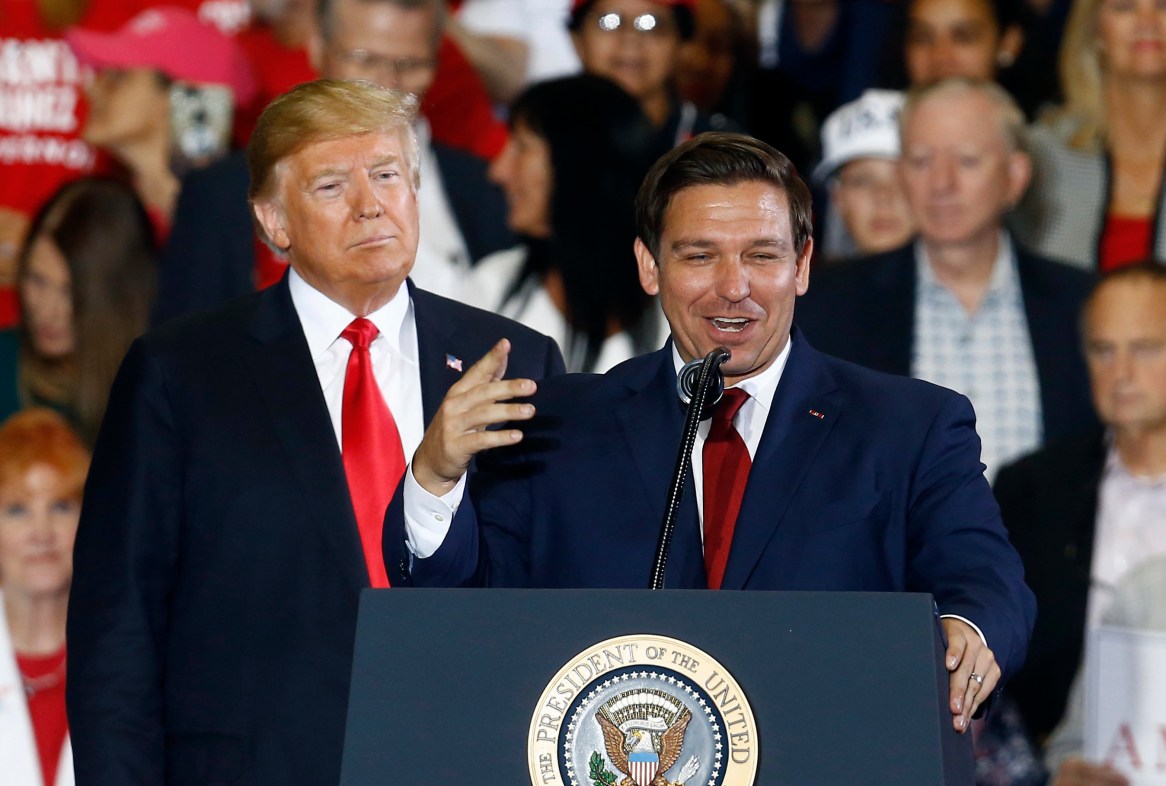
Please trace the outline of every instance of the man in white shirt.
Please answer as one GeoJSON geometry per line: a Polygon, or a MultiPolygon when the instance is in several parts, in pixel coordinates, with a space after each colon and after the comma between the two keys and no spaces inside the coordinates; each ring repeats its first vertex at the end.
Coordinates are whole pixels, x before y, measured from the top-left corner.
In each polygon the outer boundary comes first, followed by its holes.
{"type": "MultiPolygon", "coordinates": [[[[1166,265],[1145,263],[1110,272],[1100,280],[1084,307],[1083,339],[1095,406],[1105,428],[1054,443],[1002,470],[994,488],[1006,526],[1024,561],[1027,579],[1042,608],[1026,665],[1010,689],[1036,741],[1042,745],[1067,708],[1070,685],[1083,662],[1086,633],[1105,616],[1123,579],[1142,563],[1166,555],[1166,265]]],[[[1065,762],[1065,783],[1118,783],[1109,769],[1078,758],[1065,762]]]]}
{"type": "Polygon", "coordinates": [[[364,82],[323,80],[302,85],[275,100],[260,118],[248,152],[253,211],[263,239],[288,259],[291,271],[279,284],[202,315],[169,323],[134,343],[115,384],[93,461],[76,548],[68,634],[70,665],[68,700],[78,782],[101,785],[204,783],[321,784],[338,783],[358,597],[363,588],[401,585],[410,566],[381,560],[380,533],[386,503],[442,399],[472,361],[489,354],[490,379],[500,399],[530,391],[534,379],[563,369],[554,342],[514,323],[425,292],[407,281],[418,246],[418,151],[412,129],[417,99],[364,82]]]}

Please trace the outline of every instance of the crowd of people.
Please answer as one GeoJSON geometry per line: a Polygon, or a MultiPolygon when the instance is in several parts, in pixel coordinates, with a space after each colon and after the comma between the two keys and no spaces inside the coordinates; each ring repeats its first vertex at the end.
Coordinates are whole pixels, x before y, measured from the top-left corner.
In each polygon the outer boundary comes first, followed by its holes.
{"type": "MultiPolygon", "coordinates": [[[[805,181],[805,210],[794,229],[797,278],[775,287],[796,299],[789,375],[805,367],[800,345],[884,373],[927,381],[964,395],[974,408],[983,470],[1039,608],[1026,658],[974,731],[980,784],[1125,784],[1116,769],[1084,757],[1082,686],[1090,632],[1103,623],[1162,628],[1166,516],[1166,6],[1159,0],[16,0],[0,0],[0,722],[21,744],[0,747],[0,772],[22,773],[16,786],[73,782],[65,681],[120,679],[96,642],[104,602],[134,606],[119,635],[141,635],[139,679],[184,673],[162,651],[200,633],[188,619],[170,624],[161,597],[210,618],[234,597],[256,597],[265,572],[243,561],[257,546],[237,533],[267,515],[269,496],[315,488],[313,505],[338,504],[352,521],[352,534],[287,540],[284,565],[315,572],[310,620],[265,622],[278,648],[294,637],[351,639],[350,586],[410,583],[411,566],[441,551],[480,449],[507,445],[505,428],[473,446],[441,444],[425,428],[471,417],[448,404],[475,396],[454,378],[486,355],[493,385],[572,372],[627,374],[662,346],[700,355],[683,334],[707,305],[660,264],[692,238],[661,248],[642,186],[660,157],[691,149],[724,158],[676,194],[738,186],[689,210],[741,228],[739,156],[789,162],[791,177],[763,174],[792,214],[805,181]],[[345,428],[356,357],[370,357],[404,461],[422,469],[362,511],[351,465],[363,447],[345,428]],[[373,248],[411,237],[416,252],[394,262],[391,278],[407,290],[408,306],[318,267],[318,250],[345,239],[320,217],[349,206],[397,226],[392,237],[347,238],[373,248]],[[365,349],[334,348],[349,313],[382,331],[365,349]],[[377,177],[356,187],[345,168],[290,181],[341,152],[377,177]],[[403,554],[378,533],[384,507],[404,510],[403,554]],[[175,479],[242,439],[257,443],[233,462],[175,479]],[[355,80],[413,97],[397,103],[344,91],[355,80]],[[65,657],[66,606],[81,643],[82,672],[65,657]],[[130,488],[137,467],[190,489],[130,488]],[[70,601],[73,541],[81,517],[79,581],[87,596],[70,601]],[[330,476],[310,480],[311,450],[337,454],[330,476]],[[233,321],[204,344],[192,337],[214,312],[233,321]],[[271,432],[253,397],[296,423],[271,432]],[[307,549],[349,552],[344,576],[307,549]],[[93,511],[81,507],[81,490],[94,449],[93,511]],[[177,579],[180,544],[205,560],[177,579]],[[386,135],[374,161],[350,140],[386,135]],[[765,143],[759,152],[722,142],[746,137],[765,143]],[[379,106],[397,119],[381,127],[367,113],[379,106]],[[306,340],[306,363],[280,359],[306,340]],[[520,334],[468,305],[526,326],[520,334]],[[220,540],[235,544],[232,559],[215,561],[220,540]],[[305,84],[325,85],[317,96],[287,92],[305,84]],[[420,516],[445,522],[435,530],[413,525],[420,516]],[[212,368],[230,384],[200,384],[212,368]],[[9,684],[24,703],[4,702],[9,684]]],[[[235,740],[198,738],[210,702],[177,714],[176,768],[186,755],[210,777],[239,758],[235,740]]],[[[260,678],[227,657],[222,678],[270,708],[286,670],[260,678]]],[[[306,648],[299,655],[346,687],[350,639],[336,651],[306,648]]],[[[544,550],[542,567],[569,584],[571,547],[523,529],[544,550]]],[[[322,725],[323,761],[282,766],[331,778],[338,742],[322,725]]],[[[747,279],[712,282],[720,301],[749,298],[747,279]]],[[[161,724],[162,709],[131,679],[121,686],[161,724]]],[[[520,560],[505,582],[530,583],[538,571],[520,560]]],[[[242,728],[252,717],[225,700],[218,710],[242,728]]],[[[607,425],[584,423],[578,440],[597,440],[607,425]]],[[[254,607],[237,608],[239,628],[255,626],[254,607]]],[[[139,729],[145,749],[173,743],[139,729]]],[[[344,717],[325,697],[319,721],[344,717]]],[[[173,695],[197,688],[199,664],[173,695]]],[[[85,762],[106,756],[81,739],[85,762]]],[[[498,403],[516,423],[531,413],[498,403]]]]}

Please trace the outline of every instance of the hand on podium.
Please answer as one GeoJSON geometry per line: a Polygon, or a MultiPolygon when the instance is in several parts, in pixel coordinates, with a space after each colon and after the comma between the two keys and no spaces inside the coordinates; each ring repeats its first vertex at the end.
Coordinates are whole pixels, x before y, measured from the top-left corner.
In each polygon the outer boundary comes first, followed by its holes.
{"type": "Polygon", "coordinates": [[[950,698],[949,707],[953,715],[953,727],[962,734],[970,727],[970,721],[982,703],[991,695],[1001,676],[1001,670],[992,651],[983,642],[977,631],[965,622],[956,618],[946,617],[941,620],[948,642],[944,663],[950,674],[950,698]]]}

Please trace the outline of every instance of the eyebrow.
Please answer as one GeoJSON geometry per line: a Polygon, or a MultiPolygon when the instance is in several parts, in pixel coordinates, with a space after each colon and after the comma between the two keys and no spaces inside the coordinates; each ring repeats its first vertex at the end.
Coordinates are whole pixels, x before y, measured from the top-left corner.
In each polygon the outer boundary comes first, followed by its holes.
{"type": "MultiPolygon", "coordinates": [[[[312,175],[308,181],[308,185],[312,185],[323,179],[336,176],[343,176],[347,175],[353,171],[354,167],[350,166],[348,167],[329,167],[318,171],[312,175]]],[[[369,171],[374,170],[386,165],[396,163],[400,160],[399,156],[392,154],[388,154],[373,161],[368,167],[369,171]]]]}
{"type": "MultiPolygon", "coordinates": [[[[715,241],[698,238],[680,238],[671,245],[670,249],[674,252],[690,249],[706,249],[715,248],[721,245],[715,241]]],[[[781,238],[763,238],[754,239],[748,243],[747,248],[771,247],[785,250],[790,244],[781,238]]]]}

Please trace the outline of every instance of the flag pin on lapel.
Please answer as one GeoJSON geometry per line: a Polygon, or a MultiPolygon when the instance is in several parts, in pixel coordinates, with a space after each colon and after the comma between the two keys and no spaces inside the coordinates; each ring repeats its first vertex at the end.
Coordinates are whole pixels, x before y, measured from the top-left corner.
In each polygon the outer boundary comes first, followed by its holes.
{"type": "Polygon", "coordinates": [[[452,370],[459,372],[463,372],[463,361],[451,354],[445,354],[445,365],[452,370]]]}
{"type": "Polygon", "coordinates": [[[809,409],[809,414],[819,419],[824,419],[824,414],[814,409],[809,409]]]}

